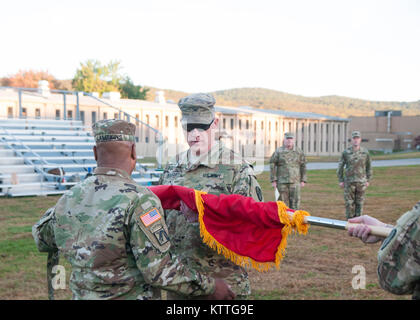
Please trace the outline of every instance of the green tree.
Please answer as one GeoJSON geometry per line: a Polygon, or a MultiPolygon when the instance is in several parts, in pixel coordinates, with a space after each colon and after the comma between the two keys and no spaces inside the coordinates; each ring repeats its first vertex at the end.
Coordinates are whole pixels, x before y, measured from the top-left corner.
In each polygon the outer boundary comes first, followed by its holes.
{"type": "Polygon", "coordinates": [[[86,63],[81,63],[79,69],[77,69],[75,76],[73,79],[72,83],[75,90],[87,92],[97,92],[101,94],[104,92],[113,91],[119,91],[119,85],[122,78],[120,71],[121,67],[119,61],[112,61],[106,65],[102,65],[100,61],[91,59],[86,61],[86,63]]]}
{"type": "Polygon", "coordinates": [[[131,79],[127,76],[120,83],[119,89],[122,98],[146,100],[146,96],[149,89],[143,87],[139,85],[134,85],[134,84],[131,79]]]}

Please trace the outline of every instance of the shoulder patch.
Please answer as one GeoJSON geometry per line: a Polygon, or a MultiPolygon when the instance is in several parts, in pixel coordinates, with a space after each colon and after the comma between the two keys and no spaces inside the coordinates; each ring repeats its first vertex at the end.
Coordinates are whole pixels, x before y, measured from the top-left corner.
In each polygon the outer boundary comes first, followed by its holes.
{"type": "Polygon", "coordinates": [[[262,202],[263,198],[262,191],[260,187],[258,186],[256,186],[255,189],[257,196],[260,202],[261,200],[262,202]]]}
{"type": "Polygon", "coordinates": [[[156,207],[140,216],[140,219],[145,226],[147,227],[153,223],[161,219],[161,215],[156,207]]]}
{"type": "Polygon", "coordinates": [[[397,230],[398,229],[394,228],[386,239],[385,239],[380,248],[380,250],[383,250],[391,241],[394,237],[397,231],[397,230]]]}

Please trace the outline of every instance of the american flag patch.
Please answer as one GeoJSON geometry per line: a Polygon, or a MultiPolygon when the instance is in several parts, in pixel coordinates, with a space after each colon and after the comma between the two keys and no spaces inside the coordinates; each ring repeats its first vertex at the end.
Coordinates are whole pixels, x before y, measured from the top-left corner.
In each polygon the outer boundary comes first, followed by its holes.
{"type": "Polygon", "coordinates": [[[140,217],[141,220],[146,227],[155,222],[161,219],[161,216],[157,208],[153,208],[153,209],[142,215],[140,217]]]}

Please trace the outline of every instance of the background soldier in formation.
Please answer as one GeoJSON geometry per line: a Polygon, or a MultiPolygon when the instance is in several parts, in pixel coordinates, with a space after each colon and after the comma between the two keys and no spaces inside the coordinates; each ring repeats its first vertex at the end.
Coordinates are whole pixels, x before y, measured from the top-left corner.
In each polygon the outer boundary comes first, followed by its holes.
{"type": "Polygon", "coordinates": [[[98,166],[95,170],[94,174],[65,193],[59,200],[55,207],[49,209],[37,224],[33,228],[33,235],[38,248],[41,252],[59,250],[72,265],[70,284],[74,299],[153,299],[160,298],[160,287],[183,295],[200,296],[207,295],[216,299],[232,299],[234,295],[223,281],[200,273],[185,266],[169,252],[170,242],[160,201],[151,191],[136,184],[131,175],[137,160],[134,141],[135,126],[122,120],[104,120],[94,124],[93,128],[96,144],[94,151],[98,166]]]}
{"type": "Polygon", "coordinates": [[[302,150],[295,146],[295,138],[293,133],[285,133],[283,146],[277,149],[270,158],[270,179],[273,187],[278,189],[279,197],[276,201],[283,201],[292,209],[298,210],[300,206],[300,193],[301,187],[304,187],[307,180],[306,173],[306,159],[302,150]]]}
{"type": "MultiPolygon", "coordinates": [[[[420,258],[419,254],[420,250],[420,201],[414,207],[399,218],[395,227],[383,242],[378,254],[378,272],[379,282],[383,289],[397,295],[412,294],[413,299],[420,299],[420,258]]],[[[374,218],[365,215],[360,217],[349,219],[350,223],[363,223],[363,225],[359,225],[349,228],[348,232],[350,236],[354,236],[359,237],[364,243],[375,243],[384,239],[371,235],[369,226],[387,226],[386,224],[374,218]]]]}
{"type": "MultiPolygon", "coordinates": [[[[234,152],[223,145],[216,137],[219,132],[218,125],[219,119],[215,118],[215,112],[214,108],[215,100],[212,95],[200,93],[190,95],[181,99],[178,104],[182,113],[182,126],[187,137],[187,141],[190,149],[177,155],[174,160],[170,161],[160,179],[159,184],[170,185],[178,185],[208,192],[214,194],[239,194],[252,197],[257,201],[263,201],[262,191],[255,177],[252,166],[234,152]]],[[[168,225],[171,238],[176,248],[176,253],[183,257],[182,262],[210,276],[223,278],[231,287],[238,298],[244,298],[250,294],[250,285],[247,272],[245,270],[210,248],[202,242],[197,219],[197,213],[193,212],[184,204],[182,208],[184,215],[175,210],[167,210],[167,217],[168,225]]],[[[168,295],[169,298],[180,298],[176,296],[168,295]]]]}
{"type": "Polygon", "coordinates": [[[363,212],[363,207],[366,189],[369,185],[372,176],[371,159],[368,150],[360,146],[361,142],[361,135],[359,131],[352,131],[352,145],[342,152],[337,171],[340,188],[344,188],[345,212],[347,219],[357,216],[360,216],[363,212]]]}

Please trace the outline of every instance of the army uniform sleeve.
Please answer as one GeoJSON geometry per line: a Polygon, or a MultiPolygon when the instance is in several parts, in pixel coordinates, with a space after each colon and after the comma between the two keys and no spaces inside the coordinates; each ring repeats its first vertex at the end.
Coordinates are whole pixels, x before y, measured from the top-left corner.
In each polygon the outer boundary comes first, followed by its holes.
{"type": "Polygon", "coordinates": [[[255,173],[251,165],[247,164],[243,164],[239,169],[239,170],[234,177],[233,181],[232,190],[232,194],[239,194],[245,196],[251,197],[257,201],[264,201],[262,190],[255,176],[255,173]]]}
{"type": "Polygon", "coordinates": [[[182,295],[199,296],[212,294],[215,289],[215,280],[185,266],[170,252],[170,241],[167,227],[164,220],[162,207],[159,200],[155,195],[149,194],[142,194],[132,207],[128,225],[130,232],[130,246],[136,261],[137,266],[142,274],[146,282],[155,287],[175,292],[182,295]]]}
{"type": "Polygon", "coordinates": [[[37,247],[40,252],[48,252],[57,250],[53,228],[53,224],[55,217],[55,206],[46,211],[42,218],[32,227],[32,234],[35,241],[37,247]]]}
{"type": "Polygon", "coordinates": [[[165,180],[166,176],[167,172],[168,174],[168,169],[170,168],[170,164],[168,163],[165,168],[163,172],[160,176],[158,183],[158,185],[162,185],[165,180]]]}
{"type": "Polygon", "coordinates": [[[345,154],[344,151],[341,155],[338,166],[337,172],[337,176],[340,183],[343,182],[344,182],[344,176],[345,158],[345,154]]]}
{"type": "Polygon", "coordinates": [[[300,156],[300,174],[301,176],[300,181],[305,183],[307,182],[306,167],[306,158],[303,152],[302,152],[300,156]]]}
{"type": "Polygon", "coordinates": [[[273,182],[277,180],[277,168],[278,158],[278,154],[277,149],[273,154],[270,159],[270,181],[273,182]]]}
{"type": "Polygon", "coordinates": [[[365,152],[367,152],[366,165],[366,175],[367,181],[370,181],[372,177],[372,172],[371,161],[371,157],[368,151],[365,152]]]}
{"type": "Polygon", "coordinates": [[[418,253],[420,248],[420,202],[418,202],[414,208],[402,216],[397,222],[396,227],[392,230],[390,234],[384,241],[378,253],[378,274],[380,285],[386,290],[397,295],[406,294],[412,294],[416,287],[420,286],[420,257],[418,253]]]}

